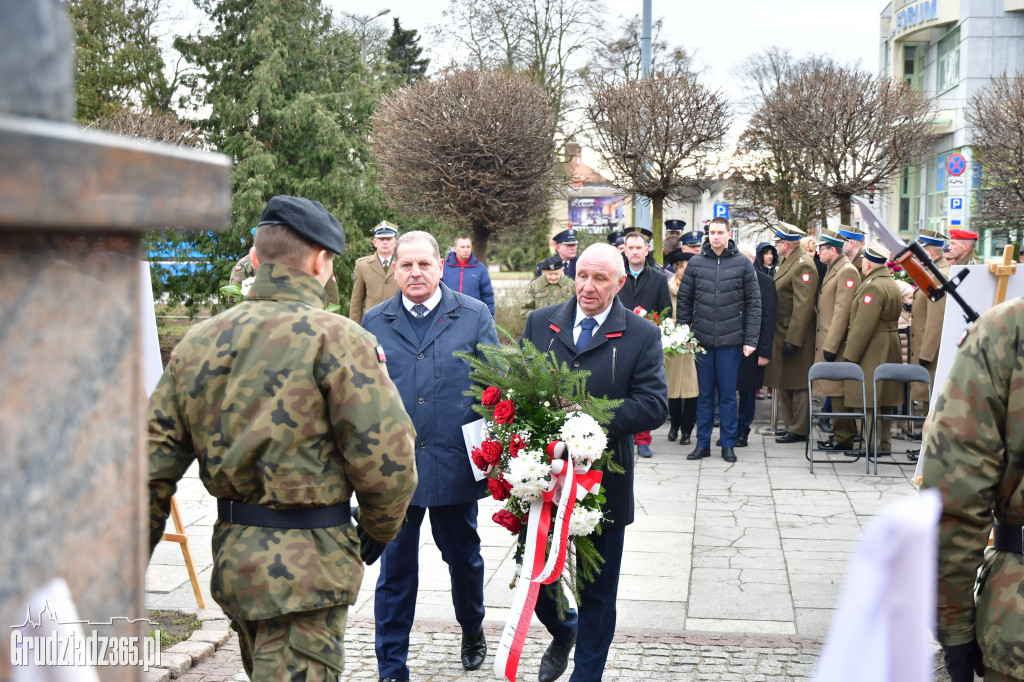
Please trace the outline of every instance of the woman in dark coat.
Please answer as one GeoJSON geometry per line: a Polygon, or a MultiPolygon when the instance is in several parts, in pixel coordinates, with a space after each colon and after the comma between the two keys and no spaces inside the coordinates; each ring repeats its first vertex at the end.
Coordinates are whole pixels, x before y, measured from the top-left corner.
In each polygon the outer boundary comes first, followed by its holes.
{"type": "MultiPolygon", "coordinates": [[[[761,296],[761,318],[760,331],[756,351],[749,356],[741,358],[737,381],[738,401],[738,434],[736,447],[744,447],[748,445],[748,438],[755,411],[755,394],[764,385],[764,366],[771,358],[775,330],[777,301],[776,289],[772,276],[766,273],[762,256],[765,251],[770,250],[774,254],[774,247],[767,243],[758,244],[756,257],[747,245],[741,246],[739,250],[753,259],[761,296]]],[[[773,272],[777,254],[769,266],[773,272]]]]}
{"type": "Polygon", "coordinates": [[[774,278],[775,271],[778,263],[778,254],[774,246],[769,242],[762,242],[757,245],[756,254],[754,261],[755,270],[764,273],[770,278],[774,278]]]}

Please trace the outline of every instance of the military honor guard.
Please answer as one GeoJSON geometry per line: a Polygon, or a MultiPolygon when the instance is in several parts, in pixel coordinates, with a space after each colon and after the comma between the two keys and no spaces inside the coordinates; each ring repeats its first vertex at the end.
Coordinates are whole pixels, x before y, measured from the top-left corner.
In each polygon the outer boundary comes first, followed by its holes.
{"type": "MultiPolygon", "coordinates": [[[[565,275],[571,279],[575,277],[578,247],[577,230],[569,228],[554,235],[553,240],[555,242],[556,254],[565,264],[565,275]]],[[[538,262],[535,277],[541,276],[542,272],[538,262]]]]}
{"type": "Polygon", "coordinates": [[[558,256],[553,256],[540,262],[542,275],[531,282],[527,287],[521,309],[521,314],[524,319],[534,310],[567,301],[575,295],[575,281],[564,275],[564,264],[558,256]]]}
{"type": "MultiPolygon", "coordinates": [[[[845,241],[837,231],[823,230],[818,241],[818,256],[827,267],[819,293],[815,342],[815,362],[834,362],[844,357],[851,307],[862,277],[843,252],[845,241]]],[[[833,437],[827,440],[818,442],[818,446],[825,449],[852,449],[857,424],[849,419],[836,419],[833,423],[833,437]]],[[[832,411],[845,412],[845,382],[820,380],[814,386],[815,394],[831,397],[832,411]]]]}
{"type": "Polygon", "coordinates": [[[982,260],[976,249],[978,237],[977,233],[969,230],[961,229],[950,229],[950,236],[949,253],[953,260],[953,265],[975,265],[982,264],[982,260]]]}
{"type": "Polygon", "coordinates": [[[987,681],[1024,681],[1024,559],[1024,409],[1021,404],[1019,387],[1024,384],[1024,371],[1019,354],[1024,333],[1024,298],[1016,298],[987,311],[967,330],[925,425],[921,489],[934,488],[941,494],[943,511],[938,528],[937,638],[943,650],[946,669],[952,682],[973,682],[976,673],[987,681]],[[995,536],[989,548],[990,531],[995,536]]]}
{"type": "Polygon", "coordinates": [[[363,580],[363,560],[370,564],[399,532],[417,484],[413,426],[375,338],[348,319],[326,311],[325,284],[333,272],[333,256],[346,250],[341,224],[318,201],[277,195],[264,208],[255,240],[256,280],[241,303],[191,328],[174,351],[150,399],[148,424],[150,554],[162,537],[176,485],[193,462],[198,462],[200,477],[209,493],[218,499],[218,519],[213,528],[211,592],[236,631],[245,673],[254,681],[339,679],[344,666],[344,633],[348,613],[363,580]],[[359,515],[353,518],[349,500],[355,493],[359,515]]]}
{"type": "MultiPolygon", "coordinates": [[[[919,289],[914,294],[911,312],[911,362],[927,368],[934,388],[936,365],[939,353],[946,303],[948,297],[944,296],[937,301],[930,301],[925,293],[919,289]]],[[[918,239],[943,275],[949,277],[949,264],[942,256],[946,237],[940,232],[929,230],[920,230],[918,239]]],[[[923,413],[928,414],[930,397],[923,384],[914,381],[911,385],[911,399],[923,403],[923,413]]]]}
{"type": "Polygon", "coordinates": [[[393,296],[398,290],[392,259],[398,234],[398,226],[384,220],[372,229],[375,253],[358,259],[355,264],[353,288],[350,300],[350,318],[357,323],[361,322],[364,312],[393,296]]]}
{"type": "Polygon", "coordinates": [[[805,236],[804,230],[781,221],[776,230],[776,249],[781,260],[774,277],[777,293],[776,333],[773,341],[772,360],[767,366],[765,376],[766,385],[777,390],[784,430],[775,440],[779,443],[804,442],[808,435],[809,396],[807,388],[807,374],[814,361],[816,330],[814,300],[818,285],[818,272],[815,264],[800,245],[800,239],[805,236]]]}
{"type": "MultiPolygon", "coordinates": [[[[902,309],[902,296],[886,265],[889,254],[887,249],[876,243],[865,248],[861,271],[864,279],[855,294],[851,309],[847,344],[844,353],[845,360],[856,363],[862,368],[865,379],[865,395],[868,426],[872,425],[874,410],[887,411],[902,404],[902,391],[899,385],[889,382],[879,383],[879,395],[874,395],[873,378],[875,369],[882,363],[901,363],[901,346],[898,333],[898,323],[902,309]]],[[[855,408],[861,408],[861,385],[856,382],[846,382],[845,406],[855,408]]],[[[885,425],[879,434],[879,448],[883,453],[891,450],[890,429],[885,425]]],[[[873,432],[867,432],[867,452],[873,452],[873,432]]]]}

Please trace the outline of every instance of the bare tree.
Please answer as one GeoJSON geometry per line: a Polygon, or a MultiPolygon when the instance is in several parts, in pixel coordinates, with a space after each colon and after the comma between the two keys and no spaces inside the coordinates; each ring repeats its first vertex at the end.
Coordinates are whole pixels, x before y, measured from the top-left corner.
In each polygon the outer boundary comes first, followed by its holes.
{"type": "Polygon", "coordinates": [[[794,170],[793,155],[804,153],[802,148],[793,147],[779,135],[779,131],[762,117],[761,109],[766,99],[773,96],[780,87],[793,81],[801,74],[810,72],[826,63],[826,58],[812,56],[803,60],[795,60],[787,50],[772,46],[747,58],[737,70],[742,89],[747,95],[739,102],[743,110],[751,115],[746,128],[738,140],[737,151],[736,181],[728,193],[734,214],[767,228],[773,228],[780,220],[807,229],[813,219],[824,214],[825,203],[808,188],[794,170]]]}
{"type": "Polygon", "coordinates": [[[440,40],[455,46],[465,57],[456,63],[455,67],[482,70],[499,69],[528,75],[545,92],[556,123],[558,140],[570,140],[579,130],[570,113],[579,109],[578,95],[582,84],[580,73],[588,53],[596,44],[596,36],[600,35],[603,6],[600,0],[451,0],[443,15],[446,21],[434,30],[440,40]]]}
{"type": "Polygon", "coordinates": [[[396,206],[412,215],[438,215],[452,218],[473,230],[474,253],[485,263],[489,236],[496,231],[524,226],[548,207],[555,154],[553,133],[554,123],[544,92],[526,77],[499,71],[461,71],[434,80],[417,82],[381,99],[373,118],[372,146],[380,172],[380,185],[396,206]]]}
{"type": "Polygon", "coordinates": [[[163,111],[136,107],[122,107],[103,115],[86,126],[124,135],[188,147],[202,147],[203,137],[201,131],[178,118],[175,114],[163,111]]]}
{"type": "Polygon", "coordinates": [[[1018,239],[1024,224],[1024,72],[1011,76],[1004,73],[979,91],[971,98],[967,112],[967,120],[972,129],[971,137],[974,148],[974,159],[982,163],[982,186],[975,192],[976,206],[976,219],[988,229],[1006,232],[1015,231],[1018,239]]]}
{"type": "Polygon", "coordinates": [[[906,83],[852,68],[842,67],[830,62],[798,75],[766,98],[757,116],[760,125],[771,128],[771,134],[795,152],[791,156],[792,169],[812,193],[838,204],[842,223],[849,224],[851,217],[851,197],[874,186],[883,186],[906,165],[917,161],[930,150],[930,129],[929,102],[906,83]]]}
{"type": "MultiPolygon", "coordinates": [[[[728,102],[722,92],[710,90],[691,75],[594,85],[591,89],[591,104],[585,109],[596,145],[617,186],[628,192],[648,197],[652,203],[654,225],[661,225],[664,200],[681,200],[688,189],[705,190],[713,181],[711,171],[717,161],[717,153],[722,151],[730,119],[728,102]]],[[[654,253],[661,253],[661,231],[655,230],[654,253]]]]}
{"type": "MultiPolygon", "coordinates": [[[[587,81],[593,83],[638,80],[642,74],[641,52],[642,24],[640,15],[635,15],[628,20],[622,19],[622,29],[618,37],[605,40],[599,48],[593,52],[586,68],[584,76],[587,81]]],[[[660,19],[652,23],[651,61],[652,63],[651,74],[660,77],[675,77],[693,74],[691,56],[680,46],[669,48],[667,42],[661,37],[664,22],[660,19]]]]}

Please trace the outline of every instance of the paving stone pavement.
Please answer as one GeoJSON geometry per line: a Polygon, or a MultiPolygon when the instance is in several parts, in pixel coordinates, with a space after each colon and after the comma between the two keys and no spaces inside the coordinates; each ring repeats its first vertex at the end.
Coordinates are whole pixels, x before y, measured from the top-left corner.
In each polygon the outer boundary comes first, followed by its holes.
{"type": "MultiPolygon", "coordinates": [[[[840,593],[848,559],[865,526],[887,503],[914,493],[912,465],[879,467],[879,475],[865,474],[865,462],[837,455],[809,472],[802,444],[778,445],[771,435],[751,434],[750,447],[737,449],[738,462],[724,463],[713,446],[713,456],[693,463],[684,457],[693,447],[667,441],[667,427],[654,431],[653,458],[636,460],[636,522],[627,530],[618,601],[618,631],[605,680],[796,680],[809,678],[840,593]]],[[[420,588],[410,663],[414,680],[460,680],[493,679],[490,657],[483,670],[465,674],[458,661],[458,631],[450,601],[448,572],[426,528],[421,531],[420,588]]],[[[489,519],[500,505],[487,499],[480,504],[480,534],[487,573],[485,587],[486,623],[492,650],[507,615],[514,567],[510,534],[489,519]]],[[[176,494],[209,607],[216,609],[208,591],[212,555],[209,544],[217,510],[192,467],[176,494]]],[[[147,607],[197,610],[178,545],[166,542],[157,547],[147,573],[147,607]]],[[[368,566],[357,602],[350,610],[345,679],[376,679],[372,632],[372,602],[377,570],[368,566]]],[[[216,680],[236,678],[241,668],[233,639],[180,680],[216,680]]],[[[533,679],[548,638],[535,620],[519,679],[533,679]]],[[[916,442],[894,440],[894,446],[912,448],[916,442]]],[[[757,405],[762,418],[768,406],[765,400],[757,405]]]]}

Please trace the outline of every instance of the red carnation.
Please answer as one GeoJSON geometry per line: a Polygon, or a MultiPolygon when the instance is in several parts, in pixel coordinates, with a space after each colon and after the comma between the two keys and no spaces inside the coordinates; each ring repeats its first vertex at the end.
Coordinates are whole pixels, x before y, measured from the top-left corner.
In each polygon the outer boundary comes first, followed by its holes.
{"type": "Polygon", "coordinates": [[[496,404],[494,411],[494,419],[497,423],[502,424],[511,423],[515,416],[515,408],[513,402],[509,400],[504,400],[496,404]]]}
{"type": "Polygon", "coordinates": [[[526,447],[526,443],[519,434],[515,434],[510,438],[509,448],[510,456],[514,458],[518,456],[518,453],[526,447]]]}
{"type": "Polygon", "coordinates": [[[484,390],[481,401],[484,406],[489,407],[493,407],[501,400],[501,393],[499,389],[495,387],[489,387],[484,390]]]}
{"type": "Polygon", "coordinates": [[[522,525],[522,523],[520,519],[512,513],[504,509],[496,512],[492,518],[495,522],[509,530],[511,533],[516,534],[520,532],[522,525]]]}
{"type": "Polygon", "coordinates": [[[501,457],[502,447],[500,443],[492,440],[484,440],[480,448],[482,450],[484,459],[487,464],[493,466],[497,465],[500,461],[501,457]]]}
{"type": "Polygon", "coordinates": [[[490,465],[487,460],[487,457],[481,449],[475,446],[471,452],[471,458],[474,465],[480,470],[486,472],[490,465]]]}
{"type": "Polygon", "coordinates": [[[508,499],[509,493],[504,483],[500,480],[488,477],[487,482],[488,491],[494,499],[500,501],[508,499]]]}

